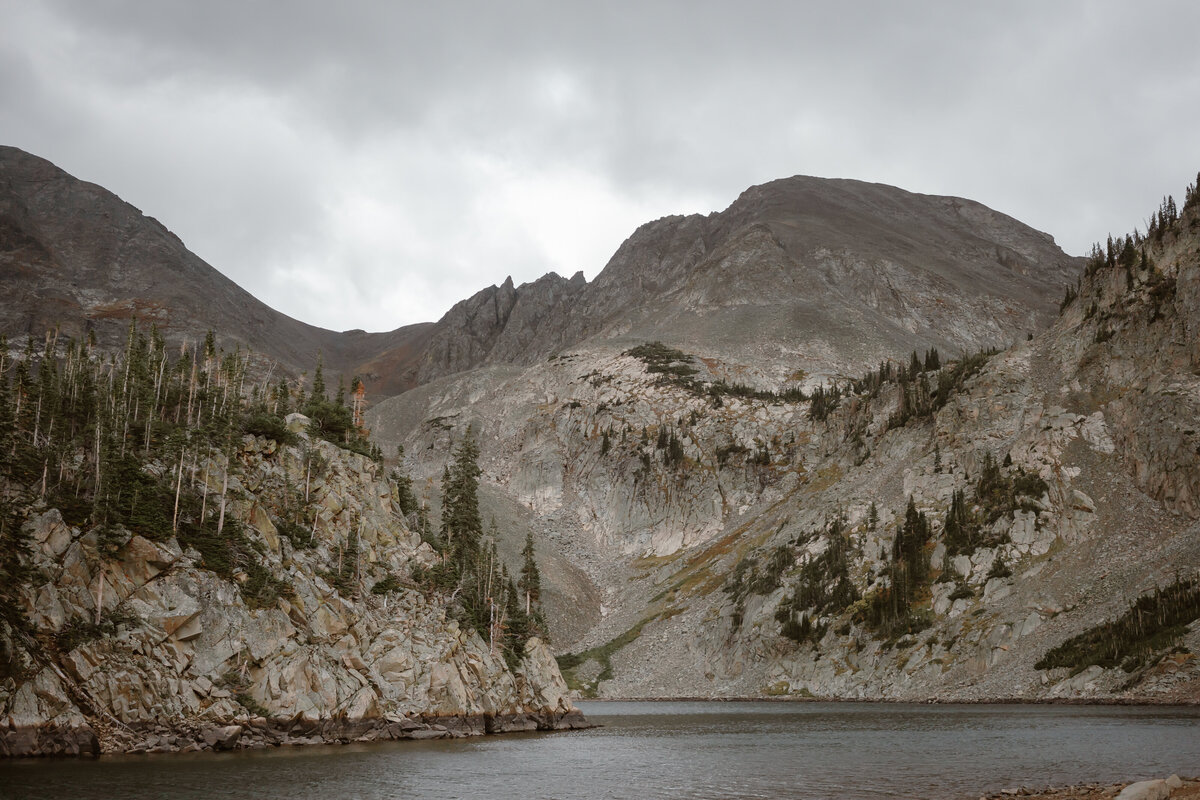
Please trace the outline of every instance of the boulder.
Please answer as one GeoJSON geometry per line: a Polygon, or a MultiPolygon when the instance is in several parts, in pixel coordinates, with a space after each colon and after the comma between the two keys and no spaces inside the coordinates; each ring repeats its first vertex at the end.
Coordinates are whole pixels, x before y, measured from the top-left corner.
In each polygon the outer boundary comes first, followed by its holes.
{"type": "Polygon", "coordinates": [[[202,735],[206,744],[215,750],[224,750],[233,749],[237,744],[244,730],[241,725],[228,725],[209,728],[202,735]]]}
{"type": "Polygon", "coordinates": [[[1116,800],[1169,800],[1171,790],[1166,780],[1157,779],[1137,782],[1125,787],[1117,796],[1116,800]]]}

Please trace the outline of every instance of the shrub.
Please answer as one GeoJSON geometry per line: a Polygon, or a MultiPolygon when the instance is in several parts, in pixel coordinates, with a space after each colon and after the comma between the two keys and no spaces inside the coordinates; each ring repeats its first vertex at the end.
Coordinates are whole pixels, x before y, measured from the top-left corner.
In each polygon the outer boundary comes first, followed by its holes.
{"type": "Polygon", "coordinates": [[[299,440],[298,436],[288,429],[283,418],[268,412],[263,409],[254,409],[243,417],[241,428],[244,433],[271,439],[282,445],[295,445],[299,440]]]}
{"type": "Polygon", "coordinates": [[[1128,610],[1118,618],[1095,626],[1051,649],[1034,666],[1038,669],[1065,667],[1077,672],[1093,664],[1108,668],[1120,666],[1129,673],[1149,662],[1155,653],[1172,645],[1185,631],[1187,626],[1200,617],[1200,583],[1194,578],[1177,578],[1173,584],[1141,596],[1131,603],[1128,610]]]}

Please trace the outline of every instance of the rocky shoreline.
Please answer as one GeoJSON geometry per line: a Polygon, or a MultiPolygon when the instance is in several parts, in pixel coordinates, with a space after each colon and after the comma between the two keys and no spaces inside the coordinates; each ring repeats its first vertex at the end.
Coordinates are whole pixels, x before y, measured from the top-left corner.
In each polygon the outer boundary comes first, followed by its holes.
{"type": "Polygon", "coordinates": [[[1165,779],[1144,780],[1132,783],[1108,784],[1091,783],[1043,789],[1021,788],[1006,789],[1000,792],[981,796],[979,800],[1010,800],[1015,797],[1031,800],[1193,800],[1200,797],[1200,777],[1183,778],[1173,775],[1165,779]]]}
{"type": "Polygon", "coordinates": [[[1016,697],[958,699],[941,697],[910,699],[890,697],[855,697],[787,695],[781,696],[725,696],[713,697],[681,695],[664,697],[594,697],[572,696],[572,701],[596,703],[649,702],[740,702],[793,703],[838,703],[859,704],[868,703],[934,705],[1042,705],[1065,706],[1132,706],[1187,707],[1200,706],[1200,698],[1188,698],[1177,700],[1158,697],[1016,697]]]}
{"type": "Polygon", "coordinates": [[[249,718],[218,725],[211,722],[182,721],[174,724],[141,723],[119,728],[110,727],[97,731],[90,726],[72,727],[49,725],[11,729],[0,732],[0,757],[97,756],[104,754],[149,754],[239,750],[271,747],[343,744],[393,740],[428,740],[520,732],[577,730],[594,727],[577,708],[566,711],[442,716],[431,715],[351,720],[339,719],[316,720],[249,718]]]}
{"type": "MultiPolygon", "coordinates": [[[[106,532],[72,526],[56,508],[31,507],[26,526],[31,580],[19,587],[15,602],[36,635],[0,625],[0,728],[0,757],[176,752],[398,739],[420,739],[585,727],[546,642],[531,635],[515,659],[457,620],[447,595],[410,586],[412,569],[429,567],[439,559],[399,514],[396,485],[367,458],[321,441],[281,448],[272,440],[247,435],[232,463],[227,518],[246,550],[241,563],[257,563],[263,584],[280,587],[267,601],[246,601],[247,573],[217,574],[205,554],[173,535],[156,542],[124,529],[106,532]],[[306,459],[320,457],[321,469],[309,481],[312,521],[298,544],[278,529],[273,517],[305,483],[306,459]]],[[[224,482],[212,478],[214,494],[224,482]]],[[[208,464],[214,476],[222,464],[208,464]]]]}

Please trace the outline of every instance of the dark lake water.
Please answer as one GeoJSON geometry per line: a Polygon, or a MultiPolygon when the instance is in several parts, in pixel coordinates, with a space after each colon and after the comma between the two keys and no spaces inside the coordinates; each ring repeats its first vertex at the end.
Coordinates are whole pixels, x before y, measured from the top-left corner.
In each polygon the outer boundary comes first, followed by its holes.
{"type": "Polygon", "coordinates": [[[74,760],[0,762],[0,797],[87,800],[94,798],[242,798],[293,800],[452,798],[556,798],[966,798],[1008,787],[1200,774],[1200,708],[1061,706],[940,706],[891,704],[639,702],[580,704],[587,716],[606,727],[586,731],[513,735],[433,742],[399,742],[217,754],[168,755],[74,760]]]}

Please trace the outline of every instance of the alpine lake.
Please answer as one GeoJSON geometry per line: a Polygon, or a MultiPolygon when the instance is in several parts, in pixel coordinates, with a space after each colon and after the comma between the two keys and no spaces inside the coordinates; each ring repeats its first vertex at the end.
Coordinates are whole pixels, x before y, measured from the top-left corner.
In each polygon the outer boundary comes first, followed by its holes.
{"type": "Polygon", "coordinates": [[[600,701],[578,703],[587,718],[601,727],[581,731],[177,755],[0,761],[0,798],[87,800],[94,798],[243,798],[297,800],[436,798],[552,798],[559,800],[602,798],[971,798],[1010,787],[1122,781],[1200,773],[1200,707],[1072,705],[925,705],[892,703],[600,701]]]}

